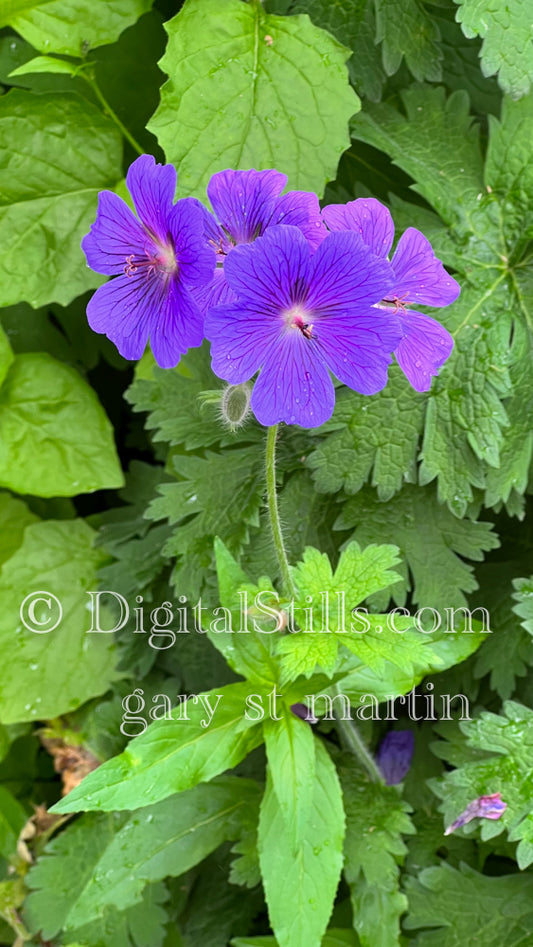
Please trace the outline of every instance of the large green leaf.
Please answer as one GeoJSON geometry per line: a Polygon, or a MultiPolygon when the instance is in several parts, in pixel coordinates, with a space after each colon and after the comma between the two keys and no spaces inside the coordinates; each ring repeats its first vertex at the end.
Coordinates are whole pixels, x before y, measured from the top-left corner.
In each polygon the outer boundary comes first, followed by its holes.
{"type": "Polygon", "coordinates": [[[460,6],[457,17],[467,37],[479,36],[483,38],[481,53],[481,66],[484,76],[490,76],[497,73],[501,87],[515,98],[525,95],[529,91],[533,77],[533,24],[528,0],[509,0],[504,5],[496,0],[454,0],[460,6]]]}
{"type": "Polygon", "coordinates": [[[132,740],[121,755],[110,760],[86,778],[83,783],[55,806],[54,811],[61,812],[85,810],[119,810],[142,807],[164,799],[173,793],[191,788],[198,783],[207,781],[240,762],[261,740],[259,728],[244,716],[250,686],[238,683],[190,698],[172,711],[172,719],[157,719],[144,733],[132,740]]]}
{"type": "Polygon", "coordinates": [[[259,828],[259,849],[261,870],[271,924],[280,947],[293,947],[304,944],[308,947],[319,947],[330,916],[341,870],[344,829],[344,816],[341,791],[335,768],[322,744],[316,740],[316,774],[307,831],[299,846],[293,846],[287,822],[270,777],[268,781],[261,809],[259,828]]]}
{"type": "Polygon", "coordinates": [[[55,52],[79,56],[85,55],[91,47],[114,42],[123,30],[132,24],[152,6],[153,0],[98,0],[97,12],[91,0],[2,0],[0,15],[0,27],[11,26],[36,48],[43,52],[55,52]]]}
{"type": "MultiPolygon", "coordinates": [[[[89,620],[87,591],[96,588],[96,572],[102,561],[102,552],[92,549],[95,533],[81,520],[49,521],[27,525],[21,546],[3,566],[0,581],[0,641],[3,657],[0,696],[0,717],[3,723],[52,718],[72,710],[87,700],[106,691],[114,675],[114,653],[108,635],[87,635],[89,620]],[[33,613],[37,621],[46,623],[34,632],[25,627],[21,618],[21,606],[28,595],[38,592],[42,601],[35,603],[33,613]],[[59,609],[50,594],[60,601],[63,613],[58,626],[46,633],[46,627],[59,618],[59,609]]],[[[27,623],[32,625],[31,614],[24,608],[27,623]]]]}
{"type": "Polygon", "coordinates": [[[96,216],[97,193],[101,189],[114,187],[121,178],[121,137],[115,125],[87,100],[76,95],[50,93],[39,95],[16,89],[0,97],[0,279],[4,306],[26,301],[36,308],[54,300],[66,306],[77,295],[100,284],[103,280],[87,267],[79,243],[96,216]]]}
{"type": "Polygon", "coordinates": [[[20,493],[47,497],[56,496],[70,496],[123,485],[123,477],[114,444],[112,427],[96,395],[75,369],[60,362],[45,354],[27,354],[17,356],[0,391],[0,484],[20,493]]]}
{"type": "Polygon", "coordinates": [[[340,154],[348,147],[347,122],[360,104],[349,84],[345,63],[350,53],[329,34],[313,26],[306,16],[282,17],[265,15],[259,0],[247,4],[234,0],[187,0],[179,14],[166,24],[170,42],[160,65],[170,78],[162,88],[161,104],[149,125],[168,157],[178,168],[178,183],[181,194],[203,197],[211,174],[225,168],[274,168],[288,175],[290,187],[322,192],[327,181],[334,177],[340,154]]]}
{"type": "Polygon", "coordinates": [[[176,794],[166,800],[121,818],[92,813],[85,815],[50,844],[31,872],[27,883],[33,891],[27,902],[28,919],[32,927],[42,927],[47,937],[52,937],[62,928],[75,929],[99,917],[107,907],[123,910],[138,901],[146,884],[184,873],[201,861],[225,840],[238,838],[242,813],[258,805],[258,788],[252,781],[223,777],[209,784],[200,785],[185,793],[176,794]],[[54,891],[53,904],[49,897],[50,890],[54,891]]]}

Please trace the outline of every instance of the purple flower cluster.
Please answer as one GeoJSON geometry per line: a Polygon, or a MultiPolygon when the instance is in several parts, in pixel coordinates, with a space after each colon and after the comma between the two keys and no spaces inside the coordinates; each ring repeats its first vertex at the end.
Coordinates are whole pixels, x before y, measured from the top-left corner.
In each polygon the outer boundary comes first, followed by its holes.
{"type": "Polygon", "coordinates": [[[172,165],[158,166],[150,155],[138,158],[129,169],[127,183],[137,215],[114,192],[101,192],[96,220],[82,244],[90,268],[114,278],[95,291],[86,311],[93,330],[107,335],[126,359],[139,359],[149,340],[156,362],[163,368],[174,367],[187,348],[200,345],[205,336],[211,343],[213,372],[233,385],[248,381],[258,373],[250,404],[259,422],[268,426],[282,421],[307,427],[318,427],[332,416],[335,398],[332,376],[359,393],[371,395],[384,388],[393,353],[415,390],[425,391],[452,350],[452,337],[437,321],[410,307],[419,305],[446,306],[457,298],[460,288],[435,256],[430,244],[420,232],[410,227],[400,239],[391,262],[388,258],[395,231],[389,211],[375,199],[360,199],[345,205],[330,205],[321,212],[316,195],[304,192],[282,193],[288,179],[275,170],[225,171],[213,175],[207,190],[212,212],[191,197],[174,202],[177,175],[172,165]]]}

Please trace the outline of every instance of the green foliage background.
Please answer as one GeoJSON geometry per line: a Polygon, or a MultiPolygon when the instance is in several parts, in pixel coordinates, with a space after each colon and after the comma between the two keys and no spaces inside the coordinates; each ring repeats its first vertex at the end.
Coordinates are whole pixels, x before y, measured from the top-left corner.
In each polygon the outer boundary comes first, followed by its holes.
{"type": "MultiPolygon", "coordinates": [[[[533,28],[528,0],[57,0],[0,0],[0,944],[77,947],[462,947],[533,946],[533,613],[531,465],[533,435],[533,28]],[[210,174],[225,168],[275,168],[287,174],[290,188],[313,190],[328,203],[374,195],[391,208],[399,235],[408,225],[420,228],[463,288],[457,303],[436,315],[455,336],[454,352],[427,394],[415,393],[395,366],[383,393],[368,399],[339,386],[334,417],[319,430],[282,427],[278,445],[279,502],[297,594],[296,618],[303,627],[306,597],[343,592],[350,606],[369,606],[371,629],[365,636],[342,632],[332,603],[328,634],[177,635],[176,642],[135,632],[134,618],[117,634],[88,636],[88,592],[109,588],[146,608],[201,600],[210,619],[261,591],[271,606],[282,589],[265,506],[264,431],[252,420],[235,434],[222,425],[217,411],[222,385],[211,373],[207,346],[190,351],[175,370],[158,370],[148,352],[134,367],[87,327],[84,307],[102,278],[87,268],[79,243],[95,217],[97,193],[107,187],[128,199],[123,176],[142,151],[177,165],[179,196],[204,197],[210,174]],[[404,708],[393,727],[415,731],[414,764],[400,787],[373,782],[334,723],[323,718],[312,728],[289,710],[307,695],[345,694],[357,708],[367,696],[427,695],[429,683],[435,695],[466,694],[472,720],[410,720],[404,708]],[[382,612],[394,608],[488,608],[492,632],[423,633],[406,617],[400,635],[383,629],[382,612]],[[50,754],[58,746],[101,765],[55,809],[84,814],[27,826],[36,806],[57,804],[62,788],[50,754]],[[192,698],[131,742],[120,732],[124,700],[136,687],[144,691],[145,717],[162,696],[192,698]],[[20,603],[34,590],[49,590],[64,604],[62,625],[48,635],[31,634],[20,622],[20,603]],[[477,820],[446,838],[443,831],[475,797],[500,792],[508,807],[500,821],[477,820]],[[252,692],[266,703],[274,688],[281,694],[279,720],[245,718],[245,700],[252,692]],[[219,694],[221,703],[207,729],[201,721],[219,694]]],[[[373,755],[389,724],[364,718],[359,736],[373,755]]]]}

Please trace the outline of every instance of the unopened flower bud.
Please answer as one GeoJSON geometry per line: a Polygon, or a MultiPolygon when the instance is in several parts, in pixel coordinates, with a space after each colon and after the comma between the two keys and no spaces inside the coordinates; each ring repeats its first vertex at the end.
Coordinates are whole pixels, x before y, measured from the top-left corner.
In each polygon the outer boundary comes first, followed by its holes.
{"type": "Polygon", "coordinates": [[[221,415],[224,422],[233,430],[243,425],[246,421],[250,413],[251,386],[246,383],[227,387],[223,391],[220,407],[221,415]]]}

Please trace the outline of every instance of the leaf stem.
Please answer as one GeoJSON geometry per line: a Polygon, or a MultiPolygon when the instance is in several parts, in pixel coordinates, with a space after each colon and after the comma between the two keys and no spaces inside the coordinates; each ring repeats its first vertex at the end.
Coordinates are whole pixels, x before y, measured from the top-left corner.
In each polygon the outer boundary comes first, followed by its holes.
{"type": "Polygon", "coordinates": [[[105,111],[120,130],[123,136],[132,146],[139,155],[145,154],[145,150],[137,141],[122,122],[108,102],[101,91],[94,75],[87,74],[83,74],[83,76],[92,88],[97,98],[105,111]]]}
{"type": "MultiPolygon", "coordinates": [[[[358,760],[369,775],[372,781],[377,783],[384,784],[384,777],[373,756],[369,751],[358,730],[353,721],[344,719],[335,713],[336,726],[342,743],[344,743],[346,747],[358,760]]],[[[340,693],[339,684],[336,688],[337,693],[340,693]]]]}
{"type": "Polygon", "coordinates": [[[266,476],[268,505],[271,530],[285,590],[292,600],[296,600],[297,592],[292,579],[281,527],[276,486],[276,442],[278,431],[278,424],[267,428],[266,455],[266,476]]]}

